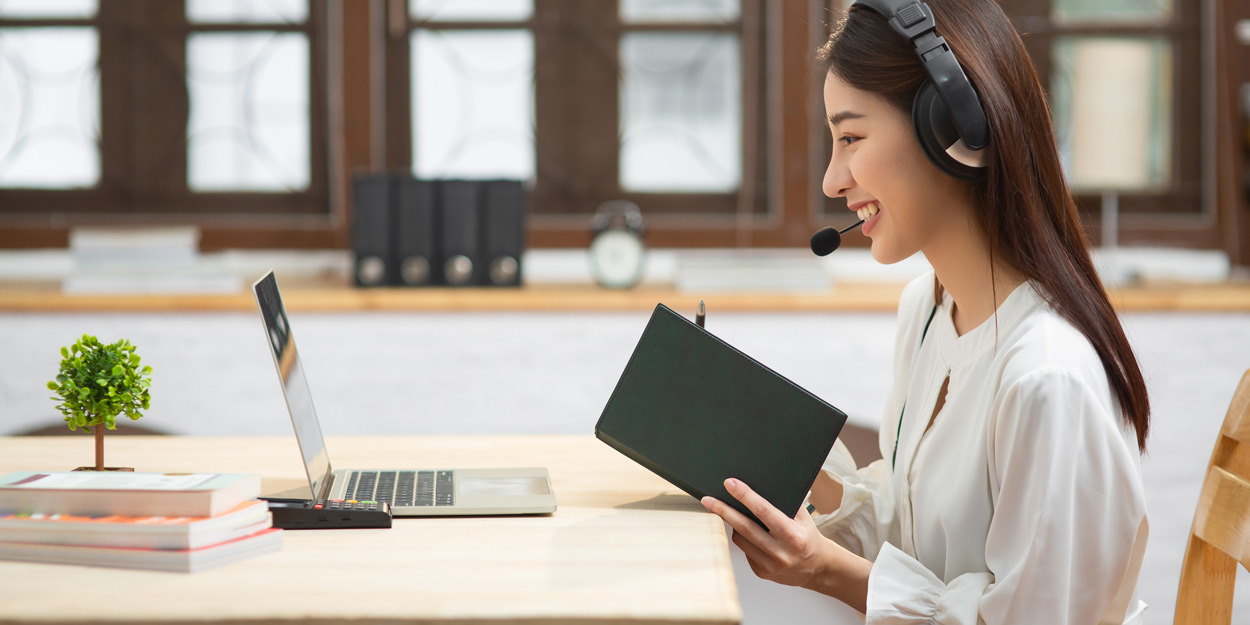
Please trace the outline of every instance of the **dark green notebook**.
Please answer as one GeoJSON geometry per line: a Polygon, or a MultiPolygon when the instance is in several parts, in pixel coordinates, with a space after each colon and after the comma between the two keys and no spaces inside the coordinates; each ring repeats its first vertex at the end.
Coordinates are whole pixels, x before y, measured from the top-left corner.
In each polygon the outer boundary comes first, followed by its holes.
{"type": "Polygon", "coordinates": [[[748,511],[724,489],[723,482],[728,476],[740,479],[790,517],[794,517],[847,418],[844,413],[661,304],[657,306],[594,430],[598,438],[697,499],[710,494],[754,519],[748,511]]]}

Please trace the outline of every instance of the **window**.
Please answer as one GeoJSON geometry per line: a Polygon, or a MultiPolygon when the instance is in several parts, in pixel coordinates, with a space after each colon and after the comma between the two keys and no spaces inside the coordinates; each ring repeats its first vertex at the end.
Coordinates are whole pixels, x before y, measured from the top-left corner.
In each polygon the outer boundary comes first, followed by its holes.
{"type": "Polygon", "coordinates": [[[487,1],[409,0],[405,14],[388,16],[386,162],[391,169],[405,168],[422,178],[518,178],[531,182],[531,240],[540,245],[582,245],[588,238],[589,217],[607,200],[624,199],[639,203],[660,244],[679,244],[690,237],[680,234],[666,243],[664,231],[720,231],[721,244],[730,244],[740,217],[767,217],[765,162],[758,154],[765,137],[761,3],[748,0],[619,0],[495,0],[487,1]]]}
{"type": "MultiPolygon", "coordinates": [[[[6,0],[0,8],[0,107],[16,113],[0,119],[0,220],[60,234],[41,237],[51,245],[63,244],[65,224],[133,222],[140,213],[148,220],[203,224],[232,218],[235,228],[250,228],[275,215],[306,215],[330,220],[327,155],[326,22],[325,0],[139,0],[103,2],[92,0],[6,0]]],[[[20,229],[0,228],[0,245],[10,245],[20,229]]]]}
{"type": "Polygon", "coordinates": [[[1203,209],[1201,177],[1202,157],[1200,38],[1199,2],[1195,0],[1107,0],[1095,3],[1066,0],[1031,2],[1013,0],[1004,4],[1020,31],[1050,97],[1057,138],[1066,176],[1080,206],[1097,233],[1104,194],[1113,194],[1118,199],[1120,242],[1220,247],[1219,234],[1203,209]]]}
{"type": "Polygon", "coordinates": [[[408,83],[411,108],[411,157],[413,174],[421,178],[500,178],[533,179],[535,171],[534,110],[534,38],[529,25],[533,10],[529,0],[482,2],[440,2],[433,0],[413,0],[410,15],[418,24],[407,37],[412,60],[408,83]],[[461,22],[461,28],[449,23],[461,22]]]}
{"type": "Polygon", "coordinates": [[[0,5],[0,106],[7,113],[0,117],[0,188],[82,188],[95,186],[100,180],[100,157],[97,145],[100,136],[98,54],[99,44],[95,24],[97,6],[94,0],[48,4],[26,0],[0,5]]]}
{"type": "Polygon", "coordinates": [[[637,192],[684,192],[733,193],[739,188],[742,176],[742,104],[743,98],[740,33],[702,30],[677,31],[662,29],[663,25],[677,23],[696,25],[732,23],[740,18],[739,7],[733,1],[672,3],[653,0],[623,0],[619,6],[622,23],[629,28],[620,39],[619,183],[623,190],[637,192]]]}
{"type": "Polygon", "coordinates": [[[254,191],[297,192],[309,189],[311,176],[310,139],[310,59],[309,38],[306,33],[250,29],[302,24],[308,22],[307,2],[223,2],[219,0],[187,0],[187,18],[193,29],[186,44],[186,80],[190,103],[187,127],[187,183],[191,191],[254,191]],[[215,29],[201,32],[194,29],[212,25],[215,29]]]}

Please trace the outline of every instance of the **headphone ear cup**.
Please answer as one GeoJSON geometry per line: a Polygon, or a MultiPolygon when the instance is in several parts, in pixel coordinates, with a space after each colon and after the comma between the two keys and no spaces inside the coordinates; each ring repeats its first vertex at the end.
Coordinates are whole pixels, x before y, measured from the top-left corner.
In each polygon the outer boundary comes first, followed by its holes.
{"type": "Polygon", "coordinates": [[[949,109],[931,81],[926,80],[919,89],[913,102],[912,117],[915,134],[926,156],[939,170],[959,180],[974,182],[984,178],[987,171],[985,160],[987,149],[974,152],[963,148],[963,152],[970,157],[966,160],[981,161],[975,166],[971,165],[956,159],[947,151],[957,144],[962,144],[949,109]]]}

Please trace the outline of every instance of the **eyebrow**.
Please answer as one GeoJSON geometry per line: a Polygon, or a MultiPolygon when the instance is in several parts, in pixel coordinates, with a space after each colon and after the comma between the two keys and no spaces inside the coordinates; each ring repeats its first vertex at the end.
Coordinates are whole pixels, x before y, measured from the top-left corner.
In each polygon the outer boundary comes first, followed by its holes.
{"type": "Polygon", "coordinates": [[[851,111],[842,111],[829,115],[828,120],[831,125],[837,126],[844,121],[855,119],[860,119],[865,117],[865,115],[851,111]]]}

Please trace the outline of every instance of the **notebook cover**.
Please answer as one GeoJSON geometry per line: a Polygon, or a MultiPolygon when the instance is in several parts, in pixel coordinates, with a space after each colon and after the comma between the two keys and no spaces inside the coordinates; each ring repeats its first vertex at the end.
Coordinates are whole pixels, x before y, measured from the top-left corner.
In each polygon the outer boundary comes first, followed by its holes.
{"type": "Polygon", "coordinates": [[[727,477],[739,478],[788,516],[794,517],[847,418],[844,413],[661,304],[654,311],[595,428],[596,437],[694,497],[712,495],[753,519],[759,521],[723,488],[727,477]]]}

